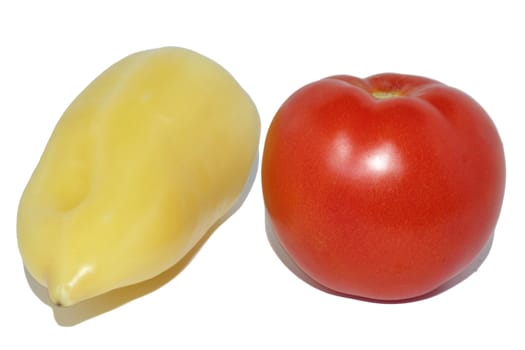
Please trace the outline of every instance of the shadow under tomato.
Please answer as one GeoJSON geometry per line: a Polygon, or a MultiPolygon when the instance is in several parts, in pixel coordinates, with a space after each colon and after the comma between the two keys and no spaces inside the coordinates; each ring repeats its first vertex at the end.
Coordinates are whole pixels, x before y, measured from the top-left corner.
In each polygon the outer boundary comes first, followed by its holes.
{"type": "Polygon", "coordinates": [[[151,279],[132,285],[112,290],[104,294],[92,298],[68,307],[59,307],[51,302],[48,293],[48,289],[40,284],[25,270],[26,277],[29,285],[36,296],[43,302],[52,308],[56,322],[62,326],[73,326],[116,308],[122,305],[152,292],[166,284],[183,271],[185,267],[189,264],[215,230],[230,217],[241,207],[248,195],[253,185],[257,174],[259,161],[259,154],[257,153],[248,178],[242,193],[233,207],[217,222],[213,225],[199,241],[180,261],[170,268],[151,279]]]}
{"type": "Polygon", "coordinates": [[[490,237],[478,255],[471,262],[466,268],[443,284],[430,292],[417,297],[400,300],[380,300],[345,294],[328,288],[316,281],[304,272],[292,259],[281,244],[275,232],[268,214],[265,211],[265,225],[268,240],[272,248],[278,257],[289,270],[306,283],[324,292],[338,296],[353,299],[375,303],[390,304],[396,304],[414,302],[424,300],[440,294],[459,284],[475,272],[480,267],[487,257],[491,249],[494,238],[494,232],[490,237]]]}

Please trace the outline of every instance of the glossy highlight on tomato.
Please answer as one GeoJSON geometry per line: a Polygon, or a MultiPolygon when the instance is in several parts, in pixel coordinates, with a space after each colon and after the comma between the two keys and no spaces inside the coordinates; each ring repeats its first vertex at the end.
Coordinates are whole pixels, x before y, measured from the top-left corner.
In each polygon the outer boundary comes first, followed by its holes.
{"type": "Polygon", "coordinates": [[[262,187],[267,214],[280,243],[298,267],[319,284],[338,293],[378,300],[403,300],[418,297],[434,290],[461,272],[478,254],[490,238],[495,228],[503,201],[505,182],[505,163],[503,146],[493,121],[480,105],[465,93],[434,80],[418,76],[387,73],[363,79],[344,75],[329,77],[304,86],[289,97],[277,112],[267,133],[262,162],[262,187]]]}

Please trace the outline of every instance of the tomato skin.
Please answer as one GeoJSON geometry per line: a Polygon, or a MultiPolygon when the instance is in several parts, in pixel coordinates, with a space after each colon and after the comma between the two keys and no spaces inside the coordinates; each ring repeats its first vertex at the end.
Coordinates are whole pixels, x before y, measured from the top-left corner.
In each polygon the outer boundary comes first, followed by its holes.
{"type": "Polygon", "coordinates": [[[277,112],[267,133],[262,160],[262,183],[265,206],[276,235],[283,247],[301,270],[325,287],[342,294],[380,300],[400,300],[414,298],[432,291],[459,273],[476,257],[490,237],[496,225],[503,199],[505,183],[505,164],[503,147],[496,128],[487,113],[469,95],[434,80],[422,77],[388,73],[361,79],[349,76],[333,76],[307,85],[292,94],[277,112]]]}

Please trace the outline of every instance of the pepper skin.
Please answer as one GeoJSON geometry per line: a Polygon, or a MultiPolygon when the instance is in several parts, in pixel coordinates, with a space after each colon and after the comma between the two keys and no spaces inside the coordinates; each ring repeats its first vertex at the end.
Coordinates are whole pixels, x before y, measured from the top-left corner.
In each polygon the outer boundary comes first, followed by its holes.
{"type": "Polygon", "coordinates": [[[19,248],[27,271],[40,283],[48,288],[51,301],[57,305],[68,306],[117,288],[137,283],[152,278],[175,264],[190,251],[212,226],[224,218],[240,199],[256,159],[260,130],[260,121],[255,105],[247,94],[227,71],[215,62],[190,50],[173,47],[166,47],[135,53],[114,64],[94,80],[71,104],[60,119],[20,200],[17,225],[19,248]]]}

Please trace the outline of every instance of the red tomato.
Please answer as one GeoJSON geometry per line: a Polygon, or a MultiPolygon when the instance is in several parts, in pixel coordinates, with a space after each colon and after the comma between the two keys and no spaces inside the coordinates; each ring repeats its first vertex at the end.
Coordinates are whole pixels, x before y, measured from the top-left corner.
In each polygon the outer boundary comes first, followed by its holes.
{"type": "Polygon", "coordinates": [[[505,181],[505,164],[502,144],[494,124],[484,110],[469,95],[434,80],[421,77],[396,74],[382,74],[363,79],[347,76],[334,76],[307,85],[296,92],[281,106],[270,126],[265,143],[262,164],[262,186],[267,213],[280,243],[299,268],[320,284],[338,293],[380,300],[400,300],[417,297],[432,291],[462,271],[477,255],[491,236],[496,224],[503,200],[505,181]]]}

